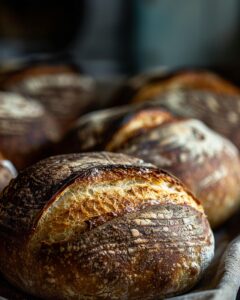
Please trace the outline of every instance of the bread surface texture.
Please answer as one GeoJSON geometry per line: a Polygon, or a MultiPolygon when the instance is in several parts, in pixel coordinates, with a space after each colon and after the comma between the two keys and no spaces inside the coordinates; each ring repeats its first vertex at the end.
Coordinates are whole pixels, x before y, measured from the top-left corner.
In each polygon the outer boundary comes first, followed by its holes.
{"type": "Polygon", "coordinates": [[[0,92],[0,148],[3,155],[15,165],[17,169],[21,169],[34,161],[43,147],[44,147],[49,143],[59,139],[59,132],[58,127],[51,116],[47,114],[47,113],[43,106],[38,102],[14,93],[0,92]]]}
{"type": "Polygon", "coordinates": [[[200,202],[174,177],[150,164],[145,163],[141,160],[124,155],[106,152],[94,153],[73,154],[50,157],[22,171],[10,184],[0,196],[0,270],[11,283],[28,293],[46,299],[151,299],[162,298],[184,292],[196,284],[202,273],[209,264],[213,255],[214,245],[212,233],[200,202]]]}
{"type": "Polygon", "coordinates": [[[196,118],[207,124],[210,128],[229,139],[240,149],[240,134],[239,130],[240,122],[240,97],[236,95],[225,95],[217,93],[213,93],[206,91],[199,91],[191,90],[185,91],[177,90],[175,91],[170,91],[159,97],[153,98],[152,105],[159,107],[161,107],[179,117],[196,118]]]}
{"type": "Polygon", "coordinates": [[[11,91],[23,94],[23,95],[34,98],[41,102],[47,111],[51,113],[59,124],[64,132],[68,126],[93,104],[93,93],[95,86],[93,79],[87,76],[81,75],[71,66],[60,66],[37,65],[39,66],[30,67],[19,71],[9,77],[3,85],[5,89],[11,91]]]}

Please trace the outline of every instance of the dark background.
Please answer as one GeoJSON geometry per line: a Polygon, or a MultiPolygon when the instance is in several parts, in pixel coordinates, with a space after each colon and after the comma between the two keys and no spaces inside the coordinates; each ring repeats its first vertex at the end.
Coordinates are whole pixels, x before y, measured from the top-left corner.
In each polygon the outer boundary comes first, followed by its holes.
{"type": "Polygon", "coordinates": [[[15,58],[26,58],[44,53],[49,53],[56,57],[71,56],[82,68],[86,72],[98,76],[108,76],[134,73],[162,66],[172,68],[188,66],[218,68],[235,70],[239,68],[240,32],[240,1],[234,0],[132,0],[125,1],[121,0],[66,0],[60,1],[0,0],[0,62],[15,58]]]}

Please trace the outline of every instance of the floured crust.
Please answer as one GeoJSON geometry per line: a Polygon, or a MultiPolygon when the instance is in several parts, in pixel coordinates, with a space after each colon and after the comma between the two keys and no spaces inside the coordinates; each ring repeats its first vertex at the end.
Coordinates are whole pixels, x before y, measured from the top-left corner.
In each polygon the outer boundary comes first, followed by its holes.
{"type": "Polygon", "coordinates": [[[93,101],[93,90],[95,86],[93,79],[89,77],[80,75],[78,72],[69,66],[46,66],[37,66],[17,72],[18,73],[9,77],[4,84],[5,89],[23,94],[23,95],[34,98],[40,101],[49,112],[54,115],[64,131],[71,123],[74,120],[91,106],[93,101]]]}
{"type": "Polygon", "coordinates": [[[152,299],[182,292],[192,287],[211,260],[213,253],[213,237],[201,205],[182,185],[179,181],[157,168],[138,159],[119,154],[104,153],[75,154],[52,157],[36,164],[22,172],[8,187],[0,197],[0,270],[14,284],[29,293],[48,299],[112,299],[140,299],[143,294],[145,299],[152,299]]]}
{"type": "Polygon", "coordinates": [[[34,157],[37,157],[39,149],[46,145],[47,143],[59,140],[59,131],[57,126],[51,116],[47,114],[43,106],[35,100],[31,100],[17,94],[1,92],[0,95],[0,148],[4,156],[11,161],[20,169],[24,167],[34,160],[34,157]]]}
{"type": "Polygon", "coordinates": [[[141,104],[141,105],[124,106],[115,108],[108,109],[90,113],[80,117],[73,127],[69,130],[63,139],[55,146],[55,154],[64,153],[68,153],[84,151],[94,151],[103,150],[108,143],[112,143],[111,149],[113,149],[123,142],[127,140],[141,130],[154,127],[161,124],[174,120],[173,116],[162,108],[159,109],[150,105],[141,104]]]}
{"type": "Polygon", "coordinates": [[[209,92],[189,90],[190,91],[174,91],[163,94],[161,97],[157,97],[152,103],[152,105],[163,107],[177,116],[197,118],[201,120],[214,130],[219,133],[225,136],[229,139],[240,149],[240,136],[239,127],[240,121],[239,117],[240,111],[240,96],[234,96],[218,94],[214,94],[209,92]]]}
{"type": "MultiPolygon", "coordinates": [[[[240,206],[240,190],[239,183],[240,177],[239,173],[240,165],[239,155],[237,149],[227,140],[207,128],[204,124],[197,120],[192,119],[190,120],[174,121],[140,133],[114,150],[141,158],[169,171],[183,181],[189,188],[202,202],[211,225],[215,227],[223,222],[231,216],[240,206]]],[[[105,149],[111,150],[111,143],[105,149]]]]}

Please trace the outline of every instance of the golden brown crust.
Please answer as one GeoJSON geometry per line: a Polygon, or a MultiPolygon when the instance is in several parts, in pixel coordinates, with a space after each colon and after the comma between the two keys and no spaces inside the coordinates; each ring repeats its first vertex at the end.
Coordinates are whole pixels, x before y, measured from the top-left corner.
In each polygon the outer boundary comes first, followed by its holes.
{"type": "Polygon", "coordinates": [[[175,118],[162,108],[158,109],[159,108],[149,106],[149,104],[141,104],[140,106],[136,105],[129,106],[125,106],[92,112],[81,117],[78,120],[70,130],[66,134],[60,142],[56,144],[53,152],[54,154],[67,153],[86,151],[94,151],[103,150],[109,142],[118,143],[122,142],[122,139],[126,140],[138,132],[147,128],[151,128],[164,123],[169,122],[175,118]],[[117,131],[121,131],[121,140],[117,142],[118,136],[115,136],[117,131]]]}
{"type": "Polygon", "coordinates": [[[23,171],[8,187],[0,197],[0,269],[10,282],[31,294],[50,299],[143,299],[153,299],[186,291],[194,285],[211,260],[213,253],[213,236],[200,204],[182,185],[179,181],[159,169],[140,160],[123,155],[124,154],[98,153],[64,155],[47,159],[23,171]]]}
{"type": "Polygon", "coordinates": [[[59,139],[59,131],[57,126],[51,116],[47,114],[41,104],[32,100],[31,101],[19,95],[12,93],[8,93],[0,92],[0,148],[4,156],[11,161],[20,169],[36,160],[40,154],[40,151],[49,143],[59,139]]]}
{"type": "Polygon", "coordinates": [[[118,129],[116,134],[115,132],[112,136],[107,147],[111,152],[115,148],[117,148],[123,144],[132,137],[139,134],[142,130],[147,130],[174,120],[174,117],[169,113],[162,110],[147,108],[149,109],[141,110],[133,114],[128,116],[121,126],[119,126],[119,131],[118,129]]]}
{"type": "Polygon", "coordinates": [[[11,91],[18,92],[26,96],[34,98],[40,101],[49,112],[54,116],[61,126],[64,133],[74,120],[93,105],[93,97],[94,83],[92,78],[81,75],[70,66],[64,65],[49,66],[45,65],[39,65],[37,66],[31,67],[18,72],[7,79],[4,84],[4,88],[11,91]]]}

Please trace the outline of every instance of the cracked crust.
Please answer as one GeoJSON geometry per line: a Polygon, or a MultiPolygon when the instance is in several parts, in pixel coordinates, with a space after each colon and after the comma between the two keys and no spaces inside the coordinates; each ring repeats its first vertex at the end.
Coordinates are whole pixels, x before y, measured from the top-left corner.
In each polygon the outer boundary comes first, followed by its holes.
{"type": "Polygon", "coordinates": [[[176,294],[186,291],[196,283],[213,256],[214,241],[212,233],[201,205],[185,188],[177,179],[151,165],[125,155],[103,152],[99,153],[74,154],[51,157],[23,171],[4,191],[0,197],[0,269],[10,282],[29,293],[48,299],[143,299],[154,299],[176,294]]]}

